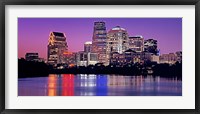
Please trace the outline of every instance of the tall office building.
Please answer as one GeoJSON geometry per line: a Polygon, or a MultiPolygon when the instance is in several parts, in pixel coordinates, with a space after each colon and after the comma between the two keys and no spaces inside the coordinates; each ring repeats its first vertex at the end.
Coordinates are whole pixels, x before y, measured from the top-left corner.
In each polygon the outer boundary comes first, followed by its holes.
{"type": "Polygon", "coordinates": [[[105,22],[94,22],[94,28],[93,32],[92,45],[93,49],[92,47],[92,52],[93,52],[98,54],[98,58],[99,62],[104,64],[105,66],[106,64],[106,44],[107,34],[106,29],[105,22]]]}
{"type": "Polygon", "coordinates": [[[144,51],[152,53],[156,55],[158,54],[157,44],[157,40],[152,39],[148,39],[144,41],[144,51]]]}
{"type": "Polygon", "coordinates": [[[141,36],[135,36],[133,37],[129,37],[129,49],[131,49],[137,52],[140,52],[144,51],[144,38],[141,36]]]}
{"type": "Polygon", "coordinates": [[[107,59],[108,63],[110,61],[110,57],[111,53],[115,52],[119,52],[117,53],[121,54],[129,48],[129,39],[127,31],[123,28],[119,27],[121,26],[117,26],[113,28],[108,32],[107,39],[107,59]]]}
{"type": "Polygon", "coordinates": [[[56,32],[51,32],[49,37],[48,44],[48,57],[47,59],[49,64],[55,65],[63,63],[65,63],[64,56],[64,52],[66,52],[68,47],[67,44],[66,39],[66,35],[64,33],[56,32]]]}
{"type": "Polygon", "coordinates": [[[89,42],[85,42],[84,47],[84,52],[91,52],[92,50],[92,42],[88,41],[89,42]]]}

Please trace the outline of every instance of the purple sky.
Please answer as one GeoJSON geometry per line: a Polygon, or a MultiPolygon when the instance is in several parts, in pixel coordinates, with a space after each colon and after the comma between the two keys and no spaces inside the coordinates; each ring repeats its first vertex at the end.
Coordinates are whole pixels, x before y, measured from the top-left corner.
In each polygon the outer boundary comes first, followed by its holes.
{"type": "Polygon", "coordinates": [[[87,41],[92,41],[93,25],[95,21],[102,21],[106,22],[107,31],[116,26],[120,26],[128,31],[129,36],[142,35],[146,39],[152,38],[158,40],[158,48],[161,52],[161,54],[166,53],[174,52],[182,50],[182,18],[18,18],[18,58],[24,57],[26,52],[38,52],[39,56],[46,59],[47,55],[47,47],[49,35],[51,31],[63,32],[66,34],[68,46],[68,51],[75,52],[83,50],[83,44],[87,41]]]}

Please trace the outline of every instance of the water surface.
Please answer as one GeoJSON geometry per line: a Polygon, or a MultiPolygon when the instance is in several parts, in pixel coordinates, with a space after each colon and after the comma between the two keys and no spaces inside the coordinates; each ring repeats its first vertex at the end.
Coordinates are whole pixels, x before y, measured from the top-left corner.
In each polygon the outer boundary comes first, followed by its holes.
{"type": "Polygon", "coordinates": [[[76,74],[78,75],[70,74],[51,74],[47,77],[27,78],[22,78],[18,79],[18,95],[21,96],[181,96],[182,94],[182,81],[177,79],[178,78],[165,78],[158,76],[155,77],[151,76],[133,76],[111,75],[96,75],[76,74]]]}

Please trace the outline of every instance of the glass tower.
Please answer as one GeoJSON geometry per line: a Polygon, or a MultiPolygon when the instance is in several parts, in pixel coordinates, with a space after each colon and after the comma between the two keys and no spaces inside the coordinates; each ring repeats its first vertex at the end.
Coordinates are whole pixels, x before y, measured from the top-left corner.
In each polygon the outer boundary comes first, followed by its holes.
{"type": "Polygon", "coordinates": [[[116,52],[120,54],[121,54],[126,51],[129,47],[129,39],[127,31],[123,28],[119,27],[121,26],[117,26],[113,28],[108,32],[107,39],[107,61],[109,62],[111,54],[113,53],[117,53],[116,52]]]}
{"type": "Polygon", "coordinates": [[[141,36],[135,36],[133,37],[129,37],[129,49],[131,49],[137,52],[143,52],[144,50],[144,38],[141,36]]]}
{"type": "Polygon", "coordinates": [[[48,47],[48,57],[47,59],[49,64],[55,65],[65,63],[64,56],[64,52],[68,51],[67,50],[68,45],[67,47],[66,37],[64,33],[56,32],[51,32],[49,37],[48,44],[47,49],[48,47]]]}
{"type": "Polygon", "coordinates": [[[98,55],[99,64],[100,63],[104,63],[102,64],[106,65],[106,46],[107,40],[106,42],[107,34],[106,29],[105,22],[94,22],[94,28],[93,32],[92,45],[93,49],[92,47],[92,52],[97,53],[98,55]]]}

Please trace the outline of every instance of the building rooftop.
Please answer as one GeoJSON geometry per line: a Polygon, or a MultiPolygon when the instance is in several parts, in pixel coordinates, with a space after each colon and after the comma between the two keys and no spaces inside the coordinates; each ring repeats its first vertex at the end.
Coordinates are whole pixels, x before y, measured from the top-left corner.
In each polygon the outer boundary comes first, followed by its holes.
{"type": "Polygon", "coordinates": [[[38,53],[30,52],[32,53],[26,53],[26,55],[38,55],[38,53]]]}
{"type": "Polygon", "coordinates": [[[92,44],[92,42],[91,41],[87,41],[87,42],[84,43],[86,44],[92,44]]]}
{"type": "Polygon", "coordinates": [[[131,36],[128,38],[143,38],[143,36],[139,35],[135,36],[131,36]]]}
{"type": "Polygon", "coordinates": [[[131,49],[129,49],[124,52],[131,52],[135,53],[137,52],[131,49]]]}
{"type": "Polygon", "coordinates": [[[105,22],[103,21],[95,21],[94,24],[105,24],[105,22]]]}
{"type": "Polygon", "coordinates": [[[54,32],[52,33],[56,36],[65,37],[64,33],[58,32],[54,32]]]}
{"type": "Polygon", "coordinates": [[[112,30],[124,30],[125,32],[125,29],[120,27],[121,26],[117,26],[111,29],[112,30]]]}

